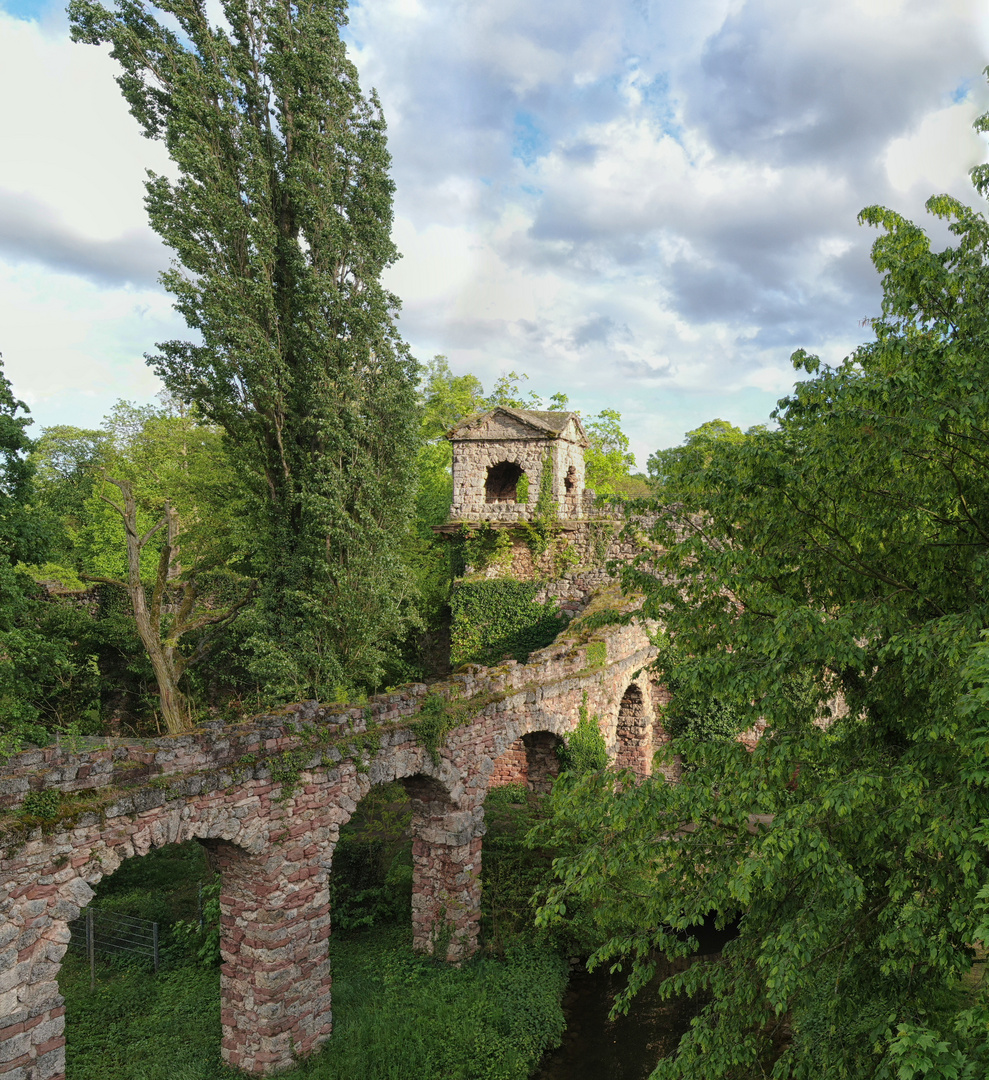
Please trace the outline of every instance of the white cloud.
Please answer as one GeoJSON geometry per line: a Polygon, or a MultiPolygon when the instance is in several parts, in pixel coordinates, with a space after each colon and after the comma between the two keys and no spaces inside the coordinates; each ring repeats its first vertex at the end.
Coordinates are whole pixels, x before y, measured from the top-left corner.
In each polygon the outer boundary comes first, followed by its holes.
{"type": "Polygon", "coordinates": [[[38,23],[19,20],[0,12],[0,97],[9,104],[0,115],[0,144],[4,147],[0,192],[26,196],[43,205],[57,222],[82,238],[100,241],[115,239],[137,230],[147,230],[143,201],[144,168],[170,169],[165,148],[142,138],[113,80],[116,71],[107,49],[71,44],[64,33],[46,34],[38,23]]]}
{"type": "Polygon", "coordinates": [[[41,424],[68,423],[94,427],[117,398],[145,401],[161,389],[159,381],[143,363],[142,356],[155,342],[181,333],[182,328],[163,293],[155,289],[105,288],[74,275],[54,273],[37,265],[14,267],[0,265],[0,346],[3,350],[6,375],[41,424]]]}
{"type": "Polygon", "coordinates": [[[886,150],[884,161],[887,176],[892,187],[899,193],[911,192],[919,187],[925,195],[957,186],[959,178],[986,158],[986,144],[972,129],[972,103],[964,100],[950,106],[927,114],[909,134],[891,141],[886,150]]]}
{"type": "MultiPolygon", "coordinates": [[[[599,3],[595,0],[384,0],[353,7],[349,32],[365,88],[378,85],[389,124],[397,192],[395,238],[404,255],[386,281],[404,299],[401,327],[419,357],[446,352],[456,371],[475,371],[487,384],[507,369],[527,371],[543,395],[564,389],[586,413],[610,406],[625,412],[639,458],[715,415],[745,426],[763,419],[794,378],[787,359],[797,345],[839,360],[865,333],[859,322],[878,310],[878,280],[867,259],[871,234],[855,225],[860,207],[878,201],[917,216],[925,196],[942,188],[974,201],[965,173],[983,151],[967,126],[987,101],[981,80],[987,16],[967,0],[848,0],[794,4],[792,0],[698,0],[690,4],[599,3]]],[[[167,257],[143,220],[143,169],[167,169],[162,148],[141,138],[120,97],[104,50],[69,44],[63,22],[33,23],[0,14],[0,90],[11,103],[0,122],[5,155],[0,167],[0,341],[9,375],[43,420],[93,424],[113,397],[149,395],[157,385],[140,358],[156,341],[183,333],[153,277],[167,257]]]]}

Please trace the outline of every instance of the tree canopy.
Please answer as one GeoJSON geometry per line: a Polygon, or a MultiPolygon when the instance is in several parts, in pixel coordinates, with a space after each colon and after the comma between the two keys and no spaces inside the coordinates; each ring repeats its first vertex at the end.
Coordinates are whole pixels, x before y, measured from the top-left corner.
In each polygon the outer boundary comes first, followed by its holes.
{"type": "Polygon", "coordinates": [[[70,11],[75,39],[109,44],[123,71],[117,82],[146,137],[164,140],[179,177],[150,176],[146,200],[152,224],[177,258],[162,279],[193,333],[192,340],[164,342],[151,362],[178,400],[196,405],[203,419],[220,427],[246,497],[253,573],[261,583],[260,613],[252,648],[257,673],[286,696],[332,692],[335,686],[375,686],[406,622],[404,581],[397,552],[413,506],[418,418],[414,397],[414,365],[394,325],[399,300],[381,286],[380,275],[398,256],[390,238],[393,187],[380,107],[374,94],[364,97],[340,36],[346,5],[339,0],[321,0],[307,5],[222,3],[223,27],[211,24],[204,5],[168,0],[154,6],[120,0],[113,11],[89,0],[73,0],[70,11]]]}
{"type": "Polygon", "coordinates": [[[601,962],[633,958],[644,975],[654,947],[675,955],[689,951],[692,928],[711,915],[740,929],[720,961],[698,963],[663,987],[711,996],[674,1058],[659,1063],[655,1078],[982,1077],[989,1066],[986,995],[965,992],[963,981],[989,931],[989,421],[989,225],[983,216],[942,195],[927,204],[956,237],[945,251],[933,251],[923,230],[883,207],[867,208],[861,220],[882,230],[872,252],[885,292],[873,339],[832,370],[802,351],[793,360],[806,376],[772,414],[777,426],[742,434],[717,421],[692,435],[685,448],[655,458],[666,510],[653,535],[666,552],[627,571],[626,584],[645,593],[644,613],[666,626],[668,675],[685,694],[730,704],[741,727],[764,718],[768,731],[751,754],[737,742],[683,738],[670,748],[690,760],[691,770],[677,786],[654,779],[637,786],[603,773],[559,790],[553,839],[578,845],[557,867],[559,879],[542,912],[551,921],[577,900],[598,914],[601,962]]]}

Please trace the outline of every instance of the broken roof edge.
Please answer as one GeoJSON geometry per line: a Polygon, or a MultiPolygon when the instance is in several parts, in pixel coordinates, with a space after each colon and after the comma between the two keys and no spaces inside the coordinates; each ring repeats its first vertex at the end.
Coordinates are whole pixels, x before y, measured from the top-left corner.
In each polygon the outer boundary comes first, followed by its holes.
{"type": "Polygon", "coordinates": [[[556,438],[560,437],[572,418],[579,436],[574,442],[585,448],[589,445],[579,414],[573,411],[547,411],[518,409],[506,406],[497,406],[493,409],[466,417],[447,432],[447,438],[451,440],[468,437],[467,432],[476,430],[481,424],[497,414],[501,413],[546,435],[556,438]]]}

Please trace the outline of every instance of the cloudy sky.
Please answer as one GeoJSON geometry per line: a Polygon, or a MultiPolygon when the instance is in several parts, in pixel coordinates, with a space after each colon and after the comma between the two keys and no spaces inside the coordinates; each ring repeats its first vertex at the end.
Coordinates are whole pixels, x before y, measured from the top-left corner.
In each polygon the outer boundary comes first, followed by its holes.
{"type": "MultiPolygon", "coordinates": [[[[403,298],[402,331],[420,360],[443,352],[456,373],[475,372],[487,386],[508,370],[528,373],[531,387],[546,396],[562,389],[585,414],[607,407],[621,410],[639,460],[707,419],[722,417],[744,427],[762,421],[793,380],[789,354],[800,346],[837,361],[867,334],[861,322],[878,312],[878,282],[867,257],[872,235],[855,221],[861,207],[879,202],[919,219],[927,196],[944,190],[977,203],[966,173],[987,155],[970,122],[989,105],[983,70],[989,60],[989,5],[961,0],[490,0],[368,0],[352,7],[348,39],[366,89],[376,85],[385,107],[397,186],[395,238],[404,256],[387,283],[403,298]]],[[[117,397],[145,402],[160,388],[141,356],[184,330],[155,279],[169,258],[144,220],[143,170],[168,170],[161,148],[141,138],[113,83],[113,64],[99,48],[70,44],[62,6],[39,0],[0,0],[0,346],[7,375],[41,426],[59,423],[94,426],[117,397]]]]}

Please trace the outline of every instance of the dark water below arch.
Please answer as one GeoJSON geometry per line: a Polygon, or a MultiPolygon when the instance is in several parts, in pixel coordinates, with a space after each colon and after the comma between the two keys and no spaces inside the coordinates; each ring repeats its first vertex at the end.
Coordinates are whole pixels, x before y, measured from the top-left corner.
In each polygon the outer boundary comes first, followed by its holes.
{"type": "Polygon", "coordinates": [[[701,947],[698,956],[672,965],[660,958],[655,978],[633,998],[628,1014],[609,1021],[608,1015],[616,995],[625,985],[625,975],[610,975],[605,967],[592,973],[580,970],[572,975],[563,1004],[568,1024],[561,1046],[545,1055],[533,1080],[646,1080],[660,1059],[672,1052],[703,1004],[695,999],[660,1000],[656,991],[660,982],[676,970],[682,970],[695,960],[716,954],[734,934],[734,930],[719,933],[707,926],[698,935],[701,947]]]}

